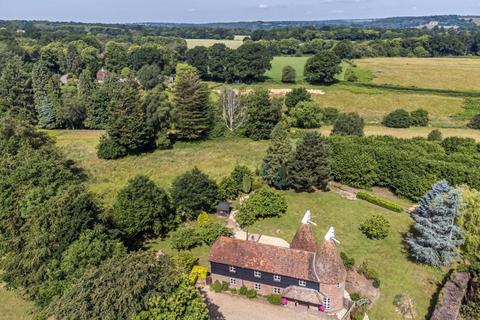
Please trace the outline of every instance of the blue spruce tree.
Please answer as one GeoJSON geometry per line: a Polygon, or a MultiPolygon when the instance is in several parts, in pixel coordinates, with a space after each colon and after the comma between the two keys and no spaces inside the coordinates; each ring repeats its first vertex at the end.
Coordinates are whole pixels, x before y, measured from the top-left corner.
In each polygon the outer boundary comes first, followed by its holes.
{"type": "Polygon", "coordinates": [[[462,233],[458,225],[455,224],[456,219],[460,214],[459,208],[460,202],[460,194],[458,190],[451,187],[447,181],[443,180],[433,185],[431,190],[419,201],[419,206],[412,215],[415,222],[412,233],[407,236],[406,241],[410,248],[411,255],[415,260],[435,266],[447,265],[458,256],[457,247],[464,243],[464,239],[462,233]]]}

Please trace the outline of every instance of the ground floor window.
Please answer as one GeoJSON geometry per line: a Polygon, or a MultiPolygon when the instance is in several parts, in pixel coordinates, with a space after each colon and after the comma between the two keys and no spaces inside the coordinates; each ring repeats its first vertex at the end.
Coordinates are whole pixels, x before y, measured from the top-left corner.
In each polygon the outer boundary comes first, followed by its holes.
{"type": "Polygon", "coordinates": [[[276,294],[281,294],[281,289],[277,287],[274,287],[273,289],[273,293],[276,294]]]}
{"type": "Polygon", "coordinates": [[[255,283],[254,285],[254,289],[257,291],[261,290],[261,284],[259,283],[255,283]]]}
{"type": "Polygon", "coordinates": [[[228,279],[230,280],[230,284],[232,285],[236,285],[237,283],[237,279],[233,278],[228,279]]]}
{"type": "Polygon", "coordinates": [[[331,307],[331,298],[327,297],[325,297],[324,300],[324,305],[325,309],[330,309],[331,307]]]}
{"type": "Polygon", "coordinates": [[[306,281],[302,280],[299,280],[299,286],[304,287],[306,287],[306,281]]]}

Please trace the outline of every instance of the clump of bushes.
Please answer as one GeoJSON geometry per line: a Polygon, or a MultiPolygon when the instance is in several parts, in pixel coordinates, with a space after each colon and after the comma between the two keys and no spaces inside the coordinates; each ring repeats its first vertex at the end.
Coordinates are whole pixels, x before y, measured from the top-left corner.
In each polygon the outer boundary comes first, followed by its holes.
{"type": "Polygon", "coordinates": [[[395,203],[388,200],[377,197],[366,192],[358,192],[357,194],[357,198],[360,199],[364,200],[382,207],[395,212],[402,212],[403,208],[399,205],[395,203]]]}
{"type": "Polygon", "coordinates": [[[332,131],[332,135],[349,136],[349,135],[358,136],[364,136],[364,120],[356,112],[346,114],[344,113],[339,114],[334,124],[332,131]]]}
{"type": "Polygon", "coordinates": [[[217,280],[211,285],[211,289],[215,292],[218,293],[223,292],[229,290],[229,285],[228,283],[223,281],[223,283],[217,280]]]}
{"type": "Polygon", "coordinates": [[[355,260],[353,257],[349,257],[345,252],[341,252],[340,255],[340,256],[345,267],[347,271],[353,270],[355,264],[355,260]]]}
{"type": "Polygon", "coordinates": [[[382,123],[387,127],[398,128],[409,128],[410,126],[414,126],[423,127],[428,125],[429,120],[427,111],[423,109],[418,109],[410,113],[403,109],[397,109],[385,116],[382,123]]]}
{"type": "Polygon", "coordinates": [[[357,271],[362,274],[368,279],[373,281],[373,285],[376,289],[380,287],[380,280],[378,274],[378,272],[370,267],[367,261],[364,261],[359,267],[357,271]]]}
{"type": "Polygon", "coordinates": [[[443,137],[441,131],[437,130],[439,129],[433,129],[428,135],[427,139],[430,141],[442,141],[443,137]]]}
{"type": "Polygon", "coordinates": [[[109,160],[118,159],[123,157],[127,155],[127,149],[123,146],[118,144],[106,135],[101,135],[99,143],[97,146],[97,156],[101,159],[105,159],[109,160]]]}
{"type": "Polygon", "coordinates": [[[258,219],[259,218],[275,217],[284,215],[287,210],[287,203],[285,197],[281,194],[274,192],[270,187],[264,186],[251,195],[242,205],[240,209],[241,214],[247,213],[258,219]]]}
{"type": "Polygon", "coordinates": [[[178,270],[184,274],[187,274],[191,272],[193,267],[197,263],[198,259],[189,251],[186,251],[182,250],[174,255],[172,259],[174,262],[178,270]]]}
{"type": "Polygon", "coordinates": [[[288,65],[282,69],[282,77],[281,81],[284,83],[294,83],[296,80],[296,71],[292,66],[288,65]]]}
{"type": "Polygon", "coordinates": [[[310,101],[302,101],[295,106],[290,112],[290,119],[292,126],[299,128],[320,128],[321,126],[323,117],[322,108],[314,102],[310,101]]]}
{"type": "Polygon", "coordinates": [[[441,143],[441,145],[444,149],[447,154],[456,153],[473,153],[477,152],[477,145],[474,139],[472,138],[457,137],[448,137],[444,139],[441,143]]]}
{"type": "Polygon", "coordinates": [[[281,305],[282,303],[282,299],[281,295],[276,294],[272,294],[267,297],[267,301],[273,305],[281,305]]]}
{"type": "Polygon", "coordinates": [[[249,289],[248,291],[247,289],[246,297],[250,299],[256,298],[257,294],[257,292],[253,289],[249,289]]]}
{"type": "Polygon", "coordinates": [[[352,301],[357,301],[361,299],[361,295],[359,294],[360,293],[354,292],[350,294],[350,297],[352,301]]]}
{"type": "Polygon", "coordinates": [[[234,199],[241,193],[250,193],[252,188],[252,184],[253,174],[249,168],[245,166],[237,165],[229,176],[223,178],[219,185],[219,194],[222,199],[234,199]]]}
{"type": "Polygon", "coordinates": [[[360,226],[360,230],[369,238],[378,240],[383,239],[387,237],[389,233],[390,225],[389,221],[379,214],[376,214],[364,221],[360,226]]]}
{"type": "Polygon", "coordinates": [[[202,243],[202,239],[196,229],[192,226],[181,226],[171,234],[171,245],[174,249],[181,250],[188,250],[200,245],[202,243]]]}
{"type": "Polygon", "coordinates": [[[285,95],[285,105],[289,111],[290,110],[293,109],[299,102],[304,101],[310,101],[312,100],[311,95],[307,90],[306,88],[302,87],[298,88],[293,89],[285,95]]]}
{"type": "Polygon", "coordinates": [[[467,125],[469,128],[476,129],[480,129],[480,114],[478,114],[474,116],[473,117],[467,125]]]}
{"type": "Polygon", "coordinates": [[[323,122],[326,124],[334,124],[338,117],[340,113],[339,113],[338,109],[337,109],[333,107],[325,107],[321,109],[321,111],[323,115],[323,122]]]}

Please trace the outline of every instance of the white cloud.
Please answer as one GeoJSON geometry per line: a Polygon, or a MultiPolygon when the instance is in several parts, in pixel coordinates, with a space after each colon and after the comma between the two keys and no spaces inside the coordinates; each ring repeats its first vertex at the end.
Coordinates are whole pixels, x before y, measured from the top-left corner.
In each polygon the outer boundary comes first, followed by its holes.
{"type": "Polygon", "coordinates": [[[269,8],[269,5],[265,4],[260,4],[259,3],[258,8],[262,9],[266,9],[269,8]]]}

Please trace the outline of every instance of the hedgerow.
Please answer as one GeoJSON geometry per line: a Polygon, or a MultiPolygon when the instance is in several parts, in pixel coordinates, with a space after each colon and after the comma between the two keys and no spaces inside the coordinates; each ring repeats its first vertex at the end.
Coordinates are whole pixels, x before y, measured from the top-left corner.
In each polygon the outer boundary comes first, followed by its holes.
{"type": "Polygon", "coordinates": [[[393,202],[375,196],[365,192],[358,192],[357,194],[357,198],[364,200],[395,212],[402,212],[403,208],[399,205],[393,202]]]}

